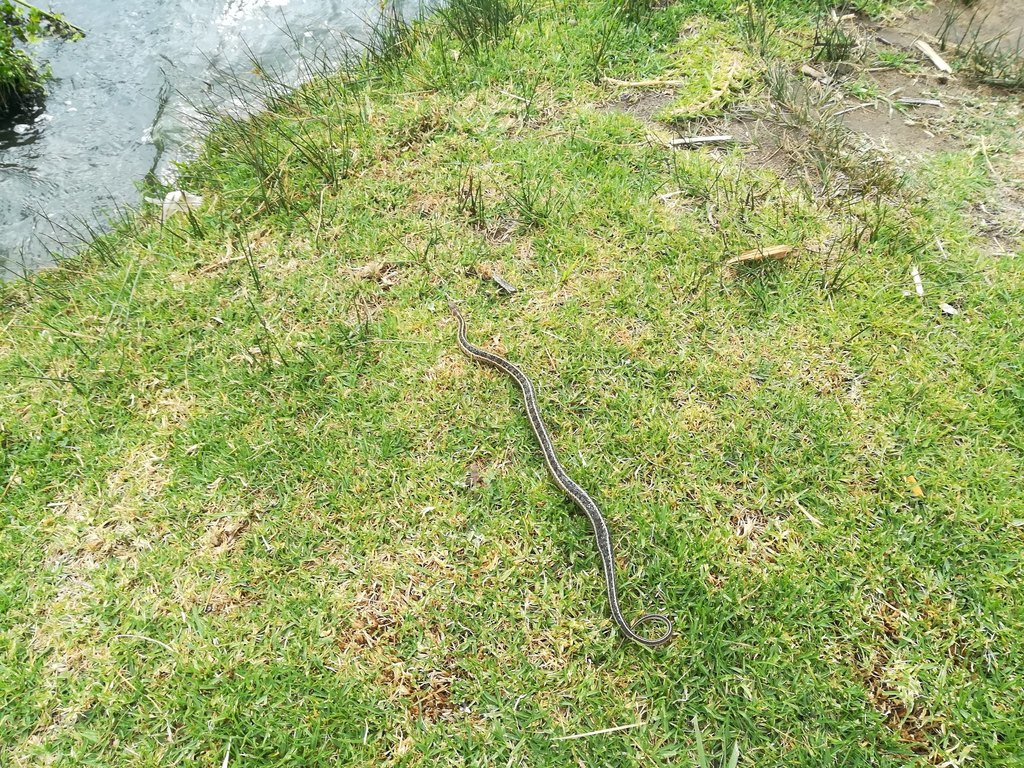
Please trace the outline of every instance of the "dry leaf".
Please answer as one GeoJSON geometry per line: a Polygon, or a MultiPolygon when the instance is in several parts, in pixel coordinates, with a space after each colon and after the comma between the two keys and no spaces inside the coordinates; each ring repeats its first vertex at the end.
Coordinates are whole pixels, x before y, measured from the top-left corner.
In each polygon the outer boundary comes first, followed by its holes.
{"type": "Polygon", "coordinates": [[[753,249],[731,258],[725,262],[725,266],[732,266],[739,263],[760,261],[768,259],[781,259],[794,250],[794,247],[789,245],[777,245],[764,248],[753,249]]]}
{"type": "Polygon", "coordinates": [[[486,467],[486,463],[480,459],[472,461],[467,470],[465,484],[467,488],[475,488],[484,485],[485,481],[483,473],[486,467]]]}
{"type": "Polygon", "coordinates": [[[352,267],[348,269],[349,274],[355,277],[376,282],[384,288],[388,288],[396,284],[399,279],[399,272],[395,266],[387,262],[379,261],[375,261],[360,266],[352,267]]]}
{"type": "Polygon", "coordinates": [[[909,485],[911,494],[916,497],[924,497],[924,492],[914,475],[909,475],[904,478],[908,485],[909,485]]]}
{"type": "Polygon", "coordinates": [[[490,280],[497,284],[501,290],[507,294],[513,294],[517,292],[517,288],[504,279],[495,268],[491,262],[479,262],[473,269],[476,275],[483,279],[490,280]]]}
{"type": "Polygon", "coordinates": [[[505,280],[501,275],[493,271],[491,279],[507,294],[513,294],[517,292],[516,288],[505,280]]]}

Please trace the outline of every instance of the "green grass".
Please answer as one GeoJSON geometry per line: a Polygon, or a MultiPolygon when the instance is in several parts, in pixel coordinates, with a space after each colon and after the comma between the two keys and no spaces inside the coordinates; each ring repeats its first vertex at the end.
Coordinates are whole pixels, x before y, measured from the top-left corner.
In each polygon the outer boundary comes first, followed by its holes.
{"type": "MultiPolygon", "coordinates": [[[[207,200],[193,220],[127,223],[88,253],[0,295],[0,751],[7,765],[733,765],[760,766],[1020,765],[1024,747],[1024,597],[1019,576],[1024,538],[1021,248],[991,256],[966,210],[998,193],[983,154],[969,147],[911,168],[901,184],[849,183],[825,197],[736,150],[671,153],[637,117],[605,108],[618,91],[599,80],[672,77],[683,27],[699,16],[742,41],[747,20],[709,2],[617,16],[602,3],[535,5],[470,43],[439,20],[382,28],[372,66],[311,84],[247,123],[224,123],[181,181],[207,200]],[[623,643],[609,619],[589,527],[548,478],[513,386],[458,354],[446,300],[459,300],[474,341],[505,353],[532,375],[564,464],[605,510],[617,547],[626,615],[664,609],[676,618],[677,638],[656,652],[623,643]],[[788,259],[729,271],[723,262],[746,249],[783,243],[798,247],[788,259]],[[477,274],[494,267],[521,291],[508,299],[477,274]],[[925,300],[913,297],[912,265],[924,278],[925,300]],[[562,741],[558,738],[629,725],[625,730],[562,741]]],[[[785,8],[811,40],[816,9],[785,8]]]]}

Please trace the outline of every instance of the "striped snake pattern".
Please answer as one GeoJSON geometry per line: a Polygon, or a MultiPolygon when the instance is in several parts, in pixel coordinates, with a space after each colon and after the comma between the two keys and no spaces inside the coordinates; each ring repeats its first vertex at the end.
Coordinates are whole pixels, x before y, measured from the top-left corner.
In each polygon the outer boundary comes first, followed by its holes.
{"type": "Polygon", "coordinates": [[[594,533],[601,562],[612,618],[627,638],[648,647],[657,647],[669,641],[673,633],[673,623],[667,616],[660,614],[645,614],[631,625],[625,620],[620,609],[617,591],[614,556],[609,529],[601,512],[593,500],[565,471],[558,460],[547,429],[541,417],[532,382],[517,366],[499,356],[470,344],[466,334],[466,321],[454,303],[449,303],[449,307],[458,324],[458,344],[462,352],[474,360],[495,367],[513,379],[522,391],[529,422],[542,450],[547,467],[556,484],[588,517],[594,533]],[[664,633],[651,639],[638,633],[637,628],[649,622],[656,622],[665,627],[664,633]]]}

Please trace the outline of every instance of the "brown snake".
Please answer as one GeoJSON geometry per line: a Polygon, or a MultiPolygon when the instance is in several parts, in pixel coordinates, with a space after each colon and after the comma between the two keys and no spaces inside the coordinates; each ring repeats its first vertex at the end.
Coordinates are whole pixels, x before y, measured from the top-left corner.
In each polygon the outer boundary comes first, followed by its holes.
{"type": "Polygon", "coordinates": [[[449,307],[458,323],[458,344],[463,353],[475,360],[492,366],[502,371],[515,381],[523,393],[528,419],[542,450],[547,467],[555,482],[586,515],[591,523],[600,557],[612,617],[627,638],[648,647],[657,647],[669,641],[673,633],[673,623],[667,616],[660,614],[645,614],[630,625],[620,611],[616,585],[614,554],[610,534],[602,513],[591,498],[565,471],[559,462],[546,427],[541,417],[532,382],[517,366],[501,357],[470,344],[466,335],[466,322],[454,303],[449,302],[449,307]],[[664,634],[654,638],[647,638],[637,633],[636,629],[643,624],[651,621],[660,622],[665,628],[664,634]]]}

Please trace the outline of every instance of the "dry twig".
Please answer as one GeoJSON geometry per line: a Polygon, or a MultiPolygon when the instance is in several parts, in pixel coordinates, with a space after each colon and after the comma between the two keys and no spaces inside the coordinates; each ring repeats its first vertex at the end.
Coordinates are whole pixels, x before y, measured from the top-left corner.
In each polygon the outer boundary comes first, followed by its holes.
{"type": "Polygon", "coordinates": [[[949,64],[926,42],[922,40],[917,40],[914,45],[930,59],[934,66],[942,72],[951,74],[952,70],[949,64]]]}

